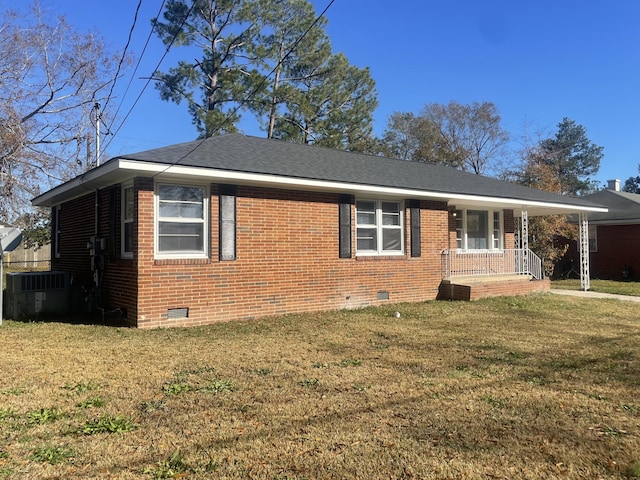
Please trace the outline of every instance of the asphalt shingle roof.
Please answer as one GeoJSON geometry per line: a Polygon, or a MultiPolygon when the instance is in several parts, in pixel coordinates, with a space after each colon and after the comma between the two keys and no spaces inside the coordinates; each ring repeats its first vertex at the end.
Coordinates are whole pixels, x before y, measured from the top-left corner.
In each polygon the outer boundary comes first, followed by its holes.
{"type": "Polygon", "coordinates": [[[603,190],[584,197],[590,201],[608,207],[609,211],[606,213],[593,213],[589,215],[589,221],[595,223],[613,223],[617,222],[624,223],[640,223],[640,194],[637,194],[612,190],[603,190]]]}
{"type": "Polygon", "coordinates": [[[121,156],[116,158],[171,165],[176,164],[186,166],[314,180],[417,190],[446,194],[464,194],[468,195],[580,206],[599,206],[583,199],[561,196],[488,177],[477,175],[443,166],[375,156],[235,134],[230,134],[121,156]]]}

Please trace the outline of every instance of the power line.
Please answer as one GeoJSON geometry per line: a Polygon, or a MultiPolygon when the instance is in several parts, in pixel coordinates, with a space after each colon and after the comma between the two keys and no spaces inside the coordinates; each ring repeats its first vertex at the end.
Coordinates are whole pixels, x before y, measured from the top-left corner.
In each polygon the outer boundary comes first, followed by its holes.
{"type": "MultiPolygon", "coordinates": [[[[182,28],[191,14],[196,2],[194,1],[191,6],[181,23],[180,28],[177,29],[169,44],[167,46],[164,53],[155,67],[154,71],[157,71],[161,64],[164,60],[169,52],[170,49],[177,38],[182,28]]],[[[115,137],[126,121],[136,106],[142,95],[148,86],[152,79],[150,76],[138,95],[122,121],[119,126],[113,134],[111,141],[115,137]]],[[[154,23],[152,30],[152,32],[156,25],[154,21],[154,23]]],[[[110,142],[104,147],[106,148],[110,142]]]]}
{"type": "MultiPolygon", "coordinates": [[[[110,132],[121,108],[128,93],[137,72],[140,66],[142,59],[145,54],[149,44],[155,28],[155,21],[150,30],[143,48],[141,52],[135,67],[132,73],[126,88],[119,103],[115,113],[112,117],[113,119],[111,125],[109,125],[108,129],[110,132]]],[[[163,0],[157,14],[156,19],[159,17],[164,7],[166,0],[163,0]]],[[[111,139],[107,143],[104,148],[105,152],[115,135],[113,133],[111,139]]],[[[116,130],[119,131],[120,127],[116,130]]]]}
{"type": "Polygon", "coordinates": [[[133,22],[128,35],[127,41],[118,64],[115,77],[104,105],[104,109],[106,110],[114,90],[116,84],[118,79],[119,74],[128,50],[137,21],[138,15],[142,4],[142,0],[139,0],[134,16],[133,22]]]}
{"type": "MultiPolygon", "coordinates": [[[[315,19],[310,25],[293,44],[286,53],[276,64],[267,75],[265,75],[260,83],[243,99],[239,103],[215,128],[214,130],[219,129],[227,123],[237,111],[251,99],[264,85],[269,77],[271,77],[280,66],[293,52],[299,44],[326,13],[336,0],[331,0],[325,8],[315,19]]],[[[194,147],[174,162],[167,166],[161,171],[155,174],[154,177],[166,172],[170,168],[180,163],[185,158],[194,152],[203,144],[207,137],[206,137],[197,142],[194,147]]]]}

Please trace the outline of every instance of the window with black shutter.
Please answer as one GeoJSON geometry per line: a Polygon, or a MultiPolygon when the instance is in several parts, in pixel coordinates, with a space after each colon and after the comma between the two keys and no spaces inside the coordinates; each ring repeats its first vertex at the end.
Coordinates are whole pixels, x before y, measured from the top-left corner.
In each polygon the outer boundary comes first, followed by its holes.
{"type": "Polygon", "coordinates": [[[351,258],[352,254],[351,237],[351,206],[354,198],[350,195],[339,195],[339,258],[351,258]]]}
{"type": "Polygon", "coordinates": [[[221,185],[219,199],[219,259],[223,261],[236,260],[236,203],[237,187],[234,185],[221,185]]]}

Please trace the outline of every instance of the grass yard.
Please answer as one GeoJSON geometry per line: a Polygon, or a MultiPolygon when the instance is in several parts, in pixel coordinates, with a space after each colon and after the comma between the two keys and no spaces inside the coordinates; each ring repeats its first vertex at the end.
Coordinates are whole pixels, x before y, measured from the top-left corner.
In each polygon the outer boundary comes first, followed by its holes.
{"type": "Polygon", "coordinates": [[[482,300],[474,303],[437,302],[283,317],[194,328],[145,331],[71,324],[5,322],[0,329],[0,478],[76,479],[233,478],[280,479],[556,479],[623,479],[640,477],[640,322],[636,303],[546,295],[482,300]]]}
{"type": "MultiPolygon", "coordinates": [[[[590,282],[590,290],[595,292],[625,295],[636,296],[640,296],[640,282],[636,281],[626,281],[604,280],[592,279],[590,282]]],[[[580,279],[568,279],[564,280],[552,280],[552,288],[572,290],[581,290],[580,279]]]]}

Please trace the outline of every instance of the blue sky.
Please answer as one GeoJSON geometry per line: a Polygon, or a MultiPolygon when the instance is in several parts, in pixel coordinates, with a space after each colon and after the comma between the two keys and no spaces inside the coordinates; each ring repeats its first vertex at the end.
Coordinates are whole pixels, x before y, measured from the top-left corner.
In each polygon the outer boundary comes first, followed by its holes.
{"type": "MultiPolygon", "coordinates": [[[[525,134],[535,139],[540,132],[546,139],[555,133],[557,125],[565,116],[584,126],[590,141],[605,148],[598,179],[602,184],[611,178],[625,179],[637,175],[640,155],[640,3],[636,0],[615,0],[608,2],[589,0],[484,0],[398,0],[394,2],[374,0],[336,0],[327,13],[329,34],[335,51],[344,53],[353,65],[369,68],[377,86],[379,106],[375,113],[374,131],[379,135],[385,130],[388,116],[395,111],[418,111],[427,103],[489,101],[496,105],[503,119],[503,127],[511,133],[515,149],[525,134]]],[[[153,85],[149,86],[115,137],[102,140],[110,157],[192,140],[198,135],[191,123],[184,104],[179,106],[161,101],[153,85]]],[[[40,0],[51,12],[64,15],[79,30],[99,30],[113,49],[123,49],[139,1],[79,2],[75,0],[40,0]]],[[[128,93],[122,97],[132,71],[116,85],[116,98],[108,107],[113,109],[122,101],[120,116],[127,112],[146,83],[139,77],[149,77],[165,49],[154,35],[128,93]]],[[[150,19],[157,14],[162,0],[143,0],[131,46],[133,53],[139,56],[150,30],[150,19]]],[[[183,54],[178,49],[167,57],[160,69],[166,70],[183,54]]],[[[329,5],[329,0],[313,0],[317,13],[329,5]]],[[[259,136],[264,134],[247,122],[244,133],[259,136]]]]}

